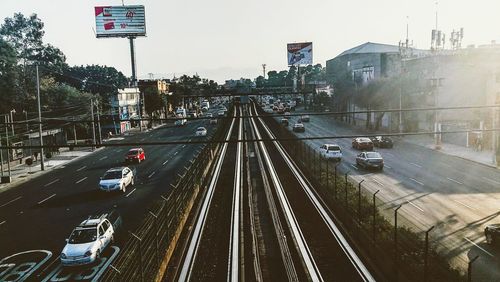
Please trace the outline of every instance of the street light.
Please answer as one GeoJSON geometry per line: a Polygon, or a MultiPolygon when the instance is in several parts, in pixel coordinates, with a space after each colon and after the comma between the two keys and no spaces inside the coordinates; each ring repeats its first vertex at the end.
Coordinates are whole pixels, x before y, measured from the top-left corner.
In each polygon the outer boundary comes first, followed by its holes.
{"type": "Polygon", "coordinates": [[[13,138],[15,136],[14,127],[13,112],[15,115],[16,111],[17,110],[13,109],[10,111],[10,115],[11,125],[12,134],[13,138]]]}
{"type": "Polygon", "coordinates": [[[30,147],[29,148],[29,156],[31,159],[32,155],[31,141],[30,136],[31,132],[30,131],[28,121],[28,112],[25,110],[23,110],[24,115],[25,113],[26,126],[26,130],[28,137],[28,142],[30,147]]]}

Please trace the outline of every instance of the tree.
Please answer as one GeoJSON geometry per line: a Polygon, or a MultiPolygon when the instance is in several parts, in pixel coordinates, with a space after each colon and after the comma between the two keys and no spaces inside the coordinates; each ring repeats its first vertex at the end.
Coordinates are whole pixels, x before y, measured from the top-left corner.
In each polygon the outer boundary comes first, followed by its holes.
{"type": "Polygon", "coordinates": [[[7,42],[0,38],[0,112],[7,112],[11,110],[13,106],[22,104],[22,100],[20,100],[20,96],[21,92],[19,86],[19,77],[17,67],[17,58],[16,53],[13,47],[7,42]]]}
{"type": "Polygon", "coordinates": [[[11,44],[16,51],[17,57],[26,61],[33,61],[38,53],[43,50],[43,42],[42,40],[44,33],[43,29],[44,25],[42,21],[38,18],[36,14],[33,14],[26,18],[22,13],[15,13],[13,18],[5,18],[4,23],[0,29],[0,34],[5,40],[11,44]]]}

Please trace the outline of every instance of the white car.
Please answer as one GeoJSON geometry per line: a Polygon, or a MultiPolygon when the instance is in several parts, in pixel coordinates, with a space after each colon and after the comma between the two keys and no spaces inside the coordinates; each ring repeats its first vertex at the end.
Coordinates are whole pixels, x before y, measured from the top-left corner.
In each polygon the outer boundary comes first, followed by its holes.
{"type": "Polygon", "coordinates": [[[187,119],[179,119],[175,121],[174,124],[176,126],[182,126],[186,125],[187,121],[187,119]]]}
{"type": "Polygon", "coordinates": [[[113,242],[116,231],[121,226],[121,218],[114,210],[112,213],[95,216],[91,216],[79,224],[72,232],[70,236],[66,241],[66,244],[62,251],[60,256],[61,264],[64,266],[73,266],[90,264],[99,259],[104,249],[113,242]]]}
{"type": "Polygon", "coordinates": [[[206,116],[208,118],[212,118],[213,116],[213,114],[211,113],[207,113],[206,116]]]}
{"type": "Polygon", "coordinates": [[[126,187],[129,185],[134,185],[135,171],[133,171],[127,167],[118,167],[107,170],[103,177],[101,177],[99,184],[99,188],[104,191],[113,191],[120,190],[126,193],[126,187]]]}
{"type": "Polygon", "coordinates": [[[195,136],[206,136],[207,134],[207,129],[204,127],[198,127],[195,133],[195,136]]]}
{"type": "Polygon", "coordinates": [[[220,117],[224,117],[225,115],[225,111],[222,110],[218,112],[218,116],[220,117]]]}
{"type": "Polygon", "coordinates": [[[336,144],[325,144],[320,147],[320,152],[321,156],[327,159],[331,159],[339,161],[342,159],[342,151],[340,146],[336,144]]]}

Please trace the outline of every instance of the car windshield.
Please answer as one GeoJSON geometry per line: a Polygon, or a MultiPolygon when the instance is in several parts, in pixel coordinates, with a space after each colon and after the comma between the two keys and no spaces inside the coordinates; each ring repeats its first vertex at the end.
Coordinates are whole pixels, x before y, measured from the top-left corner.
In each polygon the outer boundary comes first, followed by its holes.
{"type": "Polygon", "coordinates": [[[103,177],[104,180],[115,179],[120,179],[122,176],[122,172],[120,171],[109,171],[111,172],[106,172],[104,176],[103,177]]]}
{"type": "Polygon", "coordinates": [[[95,228],[88,228],[86,229],[77,229],[73,231],[70,237],[68,242],[72,244],[78,244],[94,242],[97,238],[97,229],[95,228]]]}
{"type": "Polygon", "coordinates": [[[366,153],[367,158],[382,158],[380,154],[377,152],[370,152],[366,153]]]}
{"type": "Polygon", "coordinates": [[[370,142],[372,141],[368,138],[360,138],[359,137],[358,142],[370,142]]]}
{"type": "Polygon", "coordinates": [[[339,151],[341,150],[339,146],[335,146],[335,145],[333,146],[329,146],[328,145],[327,150],[335,151],[339,151]]]}
{"type": "Polygon", "coordinates": [[[205,131],[206,129],[202,127],[201,127],[196,130],[198,131],[205,131]]]}
{"type": "Polygon", "coordinates": [[[134,155],[138,154],[138,151],[136,150],[132,150],[128,152],[128,155],[134,155]]]}

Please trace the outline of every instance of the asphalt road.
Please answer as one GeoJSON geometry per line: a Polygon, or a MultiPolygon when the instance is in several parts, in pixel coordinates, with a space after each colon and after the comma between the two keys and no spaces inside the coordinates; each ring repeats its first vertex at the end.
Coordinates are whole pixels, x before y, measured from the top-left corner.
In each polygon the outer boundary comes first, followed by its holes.
{"type": "MultiPolygon", "coordinates": [[[[477,281],[500,281],[499,261],[500,251],[485,243],[483,231],[486,225],[500,222],[500,171],[496,169],[457,157],[446,155],[420,146],[407,143],[396,139],[394,149],[384,149],[376,148],[383,156],[385,164],[384,172],[369,171],[356,167],[355,158],[359,151],[351,148],[351,139],[334,139],[330,140],[308,140],[308,144],[317,150],[324,143],[337,143],[343,148],[343,159],[339,166],[341,172],[347,172],[357,181],[365,180],[363,186],[371,192],[380,191],[377,195],[386,202],[382,207],[389,219],[393,219],[393,210],[400,205],[404,205],[398,213],[409,220],[400,220],[415,229],[423,231],[435,226],[430,237],[447,255],[454,265],[466,269],[468,261],[477,255],[481,256],[474,264],[473,278],[477,281]]],[[[311,121],[305,123],[305,133],[296,133],[296,135],[306,137],[362,134],[355,129],[328,116],[311,116],[311,121]]],[[[298,117],[291,117],[289,130],[298,117]]]]}
{"type": "MultiPolygon", "coordinates": [[[[202,144],[180,144],[176,145],[152,146],[142,146],[146,153],[146,161],[133,165],[137,170],[135,185],[127,188],[127,193],[116,192],[112,193],[100,191],[98,187],[99,179],[107,169],[122,165],[128,147],[107,147],[85,157],[76,160],[11,189],[0,193],[0,258],[28,250],[46,250],[53,253],[54,258],[58,256],[73,228],[91,214],[97,214],[116,208],[122,216],[124,224],[122,234],[127,234],[127,230],[133,230],[138,226],[151,203],[170,190],[170,183],[176,180],[176,174],[184,172],[184,167],[202,144]]],[[[188,140],[207,137],[194,137],[196,127],[204,125],[211,136],[215,127],[210,125],[208,119],[189,121],[185,127],[166,126],[150,131],[126,137],[122,142],[138,142],[188,140]]]]}

